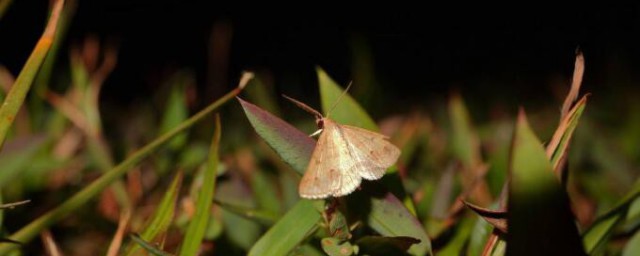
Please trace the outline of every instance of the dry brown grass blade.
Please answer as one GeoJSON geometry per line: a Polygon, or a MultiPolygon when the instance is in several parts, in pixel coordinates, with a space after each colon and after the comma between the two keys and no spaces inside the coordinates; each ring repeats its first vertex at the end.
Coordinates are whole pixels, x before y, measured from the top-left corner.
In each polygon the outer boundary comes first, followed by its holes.
{"type": "Polygon", "coordinates": [[[14,203],[1,204],[0,206],[0,210],[3,209],[12,209],[18,206],[31,202],[31,200],[22,200],[24,201],[12,202],[14,203]]]}
{"type": "Polygon", "coordinates": [[[577,99],[582,81],[585,68],[584,56],[582,52],[578,50],[576,54],[576,58],[574,66],[574,70],[572,82],[570,90],[563,104],[561,112],[560,120],[563,120],[567,115],[572,106],[572,103],[577,99]]]}
{"type": "Polygon", "coordinates": [[[499,238],[499,235],[497,230],[494,230],[490,235],[488,239],[487,238],[487,243],[486,243],[482,253],[482,256],[487,256],[491,255],[494,247],[497,243],[499,238]]]}
{"type": "Polygon", "coordinates": [[[110,245],[107,254],[107,256],[114,256],[119,255],[118,253],[120,249],[122,242],[122,240],[127,229],[131,215],[131,211],[125,208],[121,216],[118,226],[118,228],[110,245]]]}
{"type": "Polygon", "coordinates": [[[46,255],[55,256],[59,256],[63,255],[60,251],[58,247],[49,230],[47,229],[46,229],[41,232],[41,237],[46,251],[46,255]]]}

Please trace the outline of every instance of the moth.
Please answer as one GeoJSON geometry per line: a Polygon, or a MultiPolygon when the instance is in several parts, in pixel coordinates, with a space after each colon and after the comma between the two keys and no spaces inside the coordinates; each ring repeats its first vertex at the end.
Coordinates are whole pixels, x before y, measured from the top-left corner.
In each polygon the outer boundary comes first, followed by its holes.
{"type": "MultiPolygon", "coordinates": [[[[303,103],[287,96],[282,95],[299,107],[314,115],[316,119],[318,130],[309,136],[320,135],[307,168],[299,184],[299,194],[302,198],[313,199],[321,199],[329,197],[340,197],[350,194],[360,186],[362,179],[371,180],[380,179],[385,173],[386,169],[396,162],[401,152],[399,148],[391,143],[385,135],[354,126],[340,124],[329,118],[329,111],[325,117],[319,112],[303,103]]],[[[337,103],[344,94],[344,92],[336,102],[337,103]]]]}

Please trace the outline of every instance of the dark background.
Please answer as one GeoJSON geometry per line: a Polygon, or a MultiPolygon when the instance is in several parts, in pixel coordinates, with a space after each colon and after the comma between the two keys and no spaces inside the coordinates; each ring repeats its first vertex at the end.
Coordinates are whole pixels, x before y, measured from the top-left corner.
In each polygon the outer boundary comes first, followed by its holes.
{"type": "MultiPolygon", "coordinates": [[[[583,91],[604,94],[620,89],[633,90],[640,56],[638,51],[640,26],[639,8],[635,6],[566,5],[531,6],[479,5],[460,4],[445,6],[360,6],[356,8],[324,3],[310,3],[305,7],[287,6],[267,8],[247,4],[241,8],[225,8],[215,5],[172,1],[147,2],[129,1],[80,1],[59,57],[67,60],[69,46],[80,43],[87,35],[97,35],[102,41],[116,42],[119,47],[119,61],[115,71],[107,80],[103,94],[104,101],[125,105],[145,97],[156,89],[168,71],[189,67],[195,71],[201,91],[213,93],[209,99],[233,86],[244,69],[270,71],[277,91],[312,97],[316,94],[314,66],[321,66],[343,86],[352,78],[352,62],[353,38],[365,42],[373,57],[374,71],[388,100],[419,103],[428,99],[445,95],[454,88],[477,99],[525,101],[549,96],[555,81],[568,82],[572,73],[575,49],[580,48],[585,54],[587,66],[583,91]],[[211,78],[209,57],[213,24],[227,24],[231,37],[226,69],[216,78],[211,78]]],[[[0,22],[0,62],[17,75],[41,33],[46,20],[48,1],[15,1],[0,22]]]]}

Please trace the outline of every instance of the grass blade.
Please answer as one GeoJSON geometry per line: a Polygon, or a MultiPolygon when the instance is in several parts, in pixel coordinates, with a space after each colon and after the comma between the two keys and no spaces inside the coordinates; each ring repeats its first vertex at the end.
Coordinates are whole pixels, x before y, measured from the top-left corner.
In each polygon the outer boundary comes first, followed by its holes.
{"type": "Polygon", "coordinates": [[[307,237],[315,231],[317,227],[317,223],[322,219],[320,213],[322,206],[318,207],[318,202],[307,200],[301,200],[291,209],[272,227],[259,239],[251,249],[247,255],[271,256],[272,255],[286,255],[291,251],[307,237]]]}
{"type": "Polygon", "coordinates": [[[0,109],[0,149],[2,148],[8,132],[20,108],[23,104],[25,98],[30,89],[34,79],[52,44],[61,10],[65,0],[58,0],[53,7],[49,21],[45,30],[27,61],[7,95],[0,109]]]}
{"type": "Polygon", "coordinates": [[[553,169],[557,176],[561,178],[563,177],[562,168],[562,163],[567,156],[569,145],[581,116],[585,108],[587,99],[585,96],[570,110],[562,120],[547,147],[546,151],[547,155],[551,161],[553,169]]]}
{"type": "Polygon", "coordinates": [[[211,145],[206,169],[204,175],[204,180],[199,194],[197,200],[196,211],[189,225],[182,244],[179,255],[196,255],[198,251],[206,230],[213,198],[215,190],[216,178],[219,162],[219,147],[221,135],[221,128],[219,115],[216,115],[215,122],[215,129],[211,145]]]}
{"type": "Polygon", "coordinates": [[[215,203],[223,209],[227,211],[262,224],[268,226],[272,225],[278,220],[278,216],[274,213],[270,211],[250,209],[245,207],[237,206],[222,202],[216,201],[215,203]]]}
{"type": "Polygon", "coordinates": [[[626,216],[630,206],[633,201],[640,196],[640,181],[636,182],[631,191],[626,194],[614,207],[605,214],[599,217],[583,234],[583,241],[586,251],[591,254],[597,252],[609,237],[615,228],[626,216]]]}
{"type": "Polygon", "coordinates": [[[526,119],[525,113],[521,110],[519,114],[513,139],[511,155],[508,209],[509,227],[507,238],[507,255],[558,255],[585,255],[584,251],[570,207],[568,197],[553,173],[551,164],[546,155],[544,148],[531,129],[526,119]]]}
{"type": "MultiPolygon", "coordinates": [[[[183,177],[183,173],[179,172],[174,179],[168,189],[160,203],[155,211],[154,215],[147,224],[145,230],[141,233],[140,238],[146,241],[154,241],[158,242],[170,226],[175,214],[175,209],[183,177]]],[[[126,255],[136,255],[141,248],[139,245],[131,244],[128,249],[126,255]]]]}
{"type": "MultiPolygon", "coordinates": [[[[137,151],[125,160],[77,193],[59,206],[45,214],[13,234],[9,239],[25,242],[30,240],[43,229],[53,224],[60,219],[64,217],[100,193],[106,187],[112,183],[141,161],[150,154],[159,148],[176,135],[191,127],[196,123],[202,120],[208,115],[216,110],[221,106],[240,93],[247,81],[243,79],[239,87],[228,93],[193,116],[170,131],[157,138],[153,141],[137,151]]],[[[2,244],[0,247],[0,255],[5,254],[9,251],[17,247],[13,245],[2,244]]]]}
{"type": "Polygon", "coordinates": [[[50,231],[46,230],[44,230],[41,234],[41,236],[46,253],[46,255],[54,256],[58,256],[62,255],[60,251],[59,247],[53,238],[50,231]]]}
{"type": "Polygon", "coordinates": [[[134,234],[130,235],[130,236],[134,242],[135,242],[139,245],[145,250],[152,255],[159,256],[172,256],[174,255],[163,251],[155,246],[146,241],[140,237],[134,234]]]}
{"type": "Polygon", "coordinates": [[[118,227],[113,239],[108,249],[107,256],[115,256],[119,255],[118,253],[120,250],[125,231],[127,228],[131,216],[131,212],[129,209],[125,209],[119,221],[118,227]]]}

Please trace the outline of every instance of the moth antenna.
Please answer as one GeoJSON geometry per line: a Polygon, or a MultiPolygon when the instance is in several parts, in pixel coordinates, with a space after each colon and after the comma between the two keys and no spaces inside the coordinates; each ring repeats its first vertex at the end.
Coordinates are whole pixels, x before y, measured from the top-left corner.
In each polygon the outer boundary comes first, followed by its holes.
{"type": "Polygon", "coordinates": [[[295,104],[299,107],[308,112],[314,115],[315,115],[316,118],[321,119],[322,119],[323,115],[321,113],[305,104],[299,101],[287,96],[283,94],[282,96],[284,97],[295,104]]]}
{"type": "Polygon", "coordinates": [[[343,92],[334,103],[327,113],[326,117],[327,116],[328,117],[330,112],[333,111],[340,101],[345,94],[347,94],[348,90],[349,90],[353,83],[353,81],[352,80],[343,92]]]}

